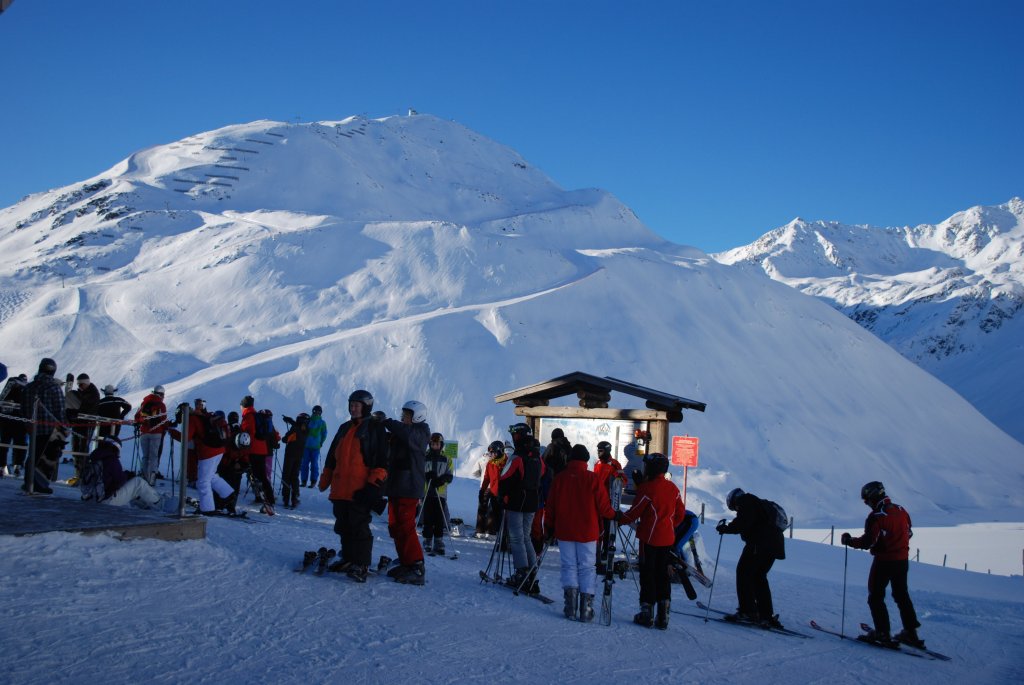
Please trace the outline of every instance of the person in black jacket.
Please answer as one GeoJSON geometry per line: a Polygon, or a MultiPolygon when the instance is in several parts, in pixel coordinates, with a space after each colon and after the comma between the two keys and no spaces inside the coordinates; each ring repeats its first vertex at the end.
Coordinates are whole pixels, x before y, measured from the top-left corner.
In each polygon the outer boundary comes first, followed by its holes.
{"type": "Polygon", "coordinates": [[[398,582],[406,584],[423,585],[425,581],[424,553],[416,531],[417,510],[424,493],[425,475],[425,459],[431,431],[426,419],[426,407],[420,401],[410,400],[403,405],[401,420],[384,419],[383,423],[390,435],[390,451],[387,488],[388,500],[388,528],[395,545],[399,565],[388,571],[388,575],[398,582]]]}
{"type": "MultiPolygon", "coordinates": [[[[97,408],[97,415],[116,421],[123,421],[133,406],[122,398],[116,395],[117,388],[109,384],[103,388],[103,397],[99,400],[97,408]]],[[[98,438],[110,436],[119,437],[121,425],[117,423],[106,423],[100,422],[98,429],[98,438]]]]}
{"type": "Polygon", "coordinates": [[[0,476],[11,474],[19,477],[27,451],[27,428],[28,424],[20,420],[20,406],[25,387],[28,382],[27,375],[23,373],[9,379],[0,393],[0,410],[0,476]],[[7,467],[9,449],[6,445],[10,445],[12,469],[8,472],[7,467]]]}
{"type": "Polygon", "coordinates": [[[282,418],[289,428],[282,440],[285,446],[281,485],[281,495],[285,508],[294,509],[300,504],[299,473],[305,450],[306,441],[308,437],[310,417],[305,413],[299,413],[295,419],[286,416],[282,418]]]}
{"type": "Polygon", "coordinates": [[[507,582],[516,587],[525,586],[528,592],[537,593],[540,588],[534,587],[535,581],[527,578],[535,569],[537,555],[530,538],[533,521],[540,504],[540,485],[546,469],[527,424],[517,424],[510,428],[515,452],[505,465],[498,484],[499,499],[503,502],[509,544],[516,573],[507,582]]]}
{"type": "Polygon", "coordinates": [[[67,481],[70,486],[77,484],[84,458],[89,454],[93,431],[96,425],[93,420],[85,418],[78,419],[79,415],[88,416],[95,416],[99,407],[100,397],[99,391],[87,373],[80,373],[77,377],[77,389],[70,388],[73,378],[72,374],[68,374],[66,387],[68,396],[66,404],[68,421],[72,423],[72,453],[75,472],[75,476],[67,481]]]}
{"type": "Polygon", "coordinates": [[[775,561],[785,558],[783,531],[775,525],[774,512],[770,517],[765,502],[754,495],[735,487],[727,496],[727,507],[736,513],[734,520],[727,524],[723,518],[715,530],[721,534],[739,534],[745,545],[737,564],[736,575],[736,589],[739,606],[735,613],[727,615],[725,619],[739,622],[758,622],[770,627],[782,627],[778,615],[774,613],[771,591],[767,576],[775,561]]]}
{"type": "Polygon", "coordinates": [[[423,546],[426,552],[433,555],[445,555],[444,535],[448,530],[450,519],[447,503],[447,486],[453,481],[452,458],[444,453],[444,436],[439,433],[434,433],[430,436],[429,449],[425,457],[425,469],[426,491],[423,504],[422,519],[423,546]]]}

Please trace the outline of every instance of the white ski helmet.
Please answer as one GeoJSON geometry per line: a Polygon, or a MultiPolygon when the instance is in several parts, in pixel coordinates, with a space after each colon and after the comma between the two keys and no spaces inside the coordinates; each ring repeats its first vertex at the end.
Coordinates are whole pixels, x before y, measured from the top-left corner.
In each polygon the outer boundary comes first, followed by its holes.
{"type": "Polygon", "coordinates": [[[164,386],[160,385],[156,385],[153,389],[153,394],[156,394],[162,397],[163,396],[165,395],[165,390],[164,386]]]}
{"type": "Polygon", "coordinates": [[[403,411],[409,410],[412,414],[412,423],[420,423],[426,420],[426,408],[424,404],[419,401],[411,400],[405,403],[402,408],[403,411]]]}

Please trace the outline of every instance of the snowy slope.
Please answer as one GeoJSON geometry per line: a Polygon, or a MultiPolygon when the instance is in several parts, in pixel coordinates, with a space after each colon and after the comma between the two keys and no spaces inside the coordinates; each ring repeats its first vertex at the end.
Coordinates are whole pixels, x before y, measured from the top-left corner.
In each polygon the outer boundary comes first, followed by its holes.
{"type": "MultiPolygon", "coordinates": [[[[1019,648],[1024,631],[1024,587],[1020,579],[911,563],[910,588],[928,645],[953,657],[951,662],[925,661],[819,635],[807,641],[672,613],[667,632],[632,625],[639,597],[632,578],[614,584],[612,627],[568,622],[561,614],[557,549],[548,554],[538,576],[543,590],[560,601],[550,606],[479,582],[477,572],[487,566],[491,542],[461,539],[448,543],[460,558],[427,558],[427,585],[412,588],[372,575],[364,586],[335,575],[293,574],[305,550],[338,544],[325,494],[303,494],[303,508],[252,524],[210,519],[207,540],[186,542],[132,541],[58,533],[26,537],[0,537],[0,572],[13,581],[0,584],[7,682],[23,685],[71,683],[311,683],[345,681],[355,683],[720,683],[732,685],[774,683],[869,683],[1008,684],[1024,680],[1024,659],[1019,648]]],[[[777,563],[770,574],[775,604],[785,625],[810,633],[808,619],[838,629],[843,611],[843,549],[801,541],[787,541],[787,559],[777,563]]],[[[849,552],[845,612],[847,635],[869,617],[864,598],[869,558],[865,552],[849,552]]],[[[735,606],[734,569],[742,545],[734,535],[725,537],[711,606],[729,610],[735,606]]],[[[475,505],[475,482],[457,478],[451,495],[453,515],[471,518],[475,505]]],[[[383,518],[374,518],[374,555],[395,555],[383,518]]],[[[695,612],[695,606],[674,586],[673,610],[695,612]]],[[[713,556],[719,540],[709,525],[702,528],[713,556]]],[[[58,485],[56,496],[74,496],[74,492],[58,485]]]]}
{"type": "MultiPolygon", "coordinates": [[[[1024,446],[1004,434],[955,393],[829,306],[744,269],[721,265],[698,250],[667,243],[644,227],[630,210],[602,190],[564,191],[511,150],[450,122],[420,116],[298,125],[264,122],[229,127],[137,153],[109,171],[75,186],[33,195],[0,213],[0,249],[8,257],[0,271],[0,341],[9,369],[32,371],[43,355],[56,357],[61,373],[87,371],[101,385],[115,383],[137,403],[146,387],[163,382],[173,403],[199,396],[229,411],[247,391],[277,413],[293,414],[320,402],[333,430],[353,389],[365,386],[392,415],[410,397],[428,403],[431,425],[461,442],[464,454],[477,454],[514,419],[511,407],[492,402],[497,393],[576,370],[625,379],[709,403],[706,414],[690,413],[677,431],[702,437],[701,467],[690,474],[690,502],[721,513],[723,494],[736,485],[777,498],[804,525],[860,521],[863,512],[857,495],[862,482],[880,477],[915,510],[915,523],[1024,519],[1024,446]]],[[[635,406],[639,401],[613,396],[616,406],[635,406]]]]}
{"type": "Polygon", "coordinates": [[[1024,440],[1024,421],[1019,410],[1024,374],[1024,267],[1024,201],[1016,197],[1008,203],[992,207],[974,207],[935,225],[886,229],[798,219],[768,233],[750,245],[713,256],[724,264],[741,264],[826,301],[958,391],[991,420],[1019,440],[1024,440]]]}

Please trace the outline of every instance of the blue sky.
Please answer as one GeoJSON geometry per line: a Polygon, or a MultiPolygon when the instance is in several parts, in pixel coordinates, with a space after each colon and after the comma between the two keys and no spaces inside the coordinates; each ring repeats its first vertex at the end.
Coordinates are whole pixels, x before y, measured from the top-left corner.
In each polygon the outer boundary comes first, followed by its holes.
{"type": "Polygon", "coordinates": [[[877,1],[611,2],[603,0],[392,2],[371,3],[238,0],[127,1],[18,0],[0,16],[0,206],[12,205],[25,195],[82,180],[101,172],[136,150],[226,125],[254,120],[336,120],[355,114],[379,117],[416,110],[455,120],[520,152],[565,188],[599,187],[616,194],[656,233],[712,252],[744,244],[795,217],[884,225],[933,223],[975,204],[997,204],[1024,193],[1021,136],[1024,117],[1024,1],[877,1]]]}

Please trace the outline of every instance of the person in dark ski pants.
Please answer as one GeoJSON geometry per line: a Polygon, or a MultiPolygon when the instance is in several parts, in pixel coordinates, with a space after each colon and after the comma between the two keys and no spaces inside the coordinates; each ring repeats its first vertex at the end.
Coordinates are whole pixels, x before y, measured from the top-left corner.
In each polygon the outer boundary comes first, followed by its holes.
{"type": "Polygon", "coordinates": [[[290,426],[282,440],[285,446],[281,482],[281,496],[286,508],[295,509],[300,503],[300,478],[299,474],[305,453],[310,423],[310,416],[304,412],[297,415],[294,420],[287,416],[283,417],[284,422],[290,426]]]}
{"type": "Polygon", "coordinates": [[[20,420],[20,407],[23,394],[28,381],[26,374],[22,374],[8,379],[0,395],[0,402],[8,402],[7,409],[0,409],[0,475],[11,474],[19,477],[27,452],[27,428],[28,424],[20,420]],[[11,469],[7,471],[8,453],[9,449],[11,454],[11,469]]]}
{"type": "Polygon", "coordinates": [[[546,469],[532,436],[532,432],[527,424],[520,423],[512,426],[511,433],[514,445],[513,455],[507,462],[500,476],[498,485],[499,499],[503,502],[510,550],[512,554],[515,571],[507,583],[516,587],[523,586],[527,591],[535,594],[541,592],[535,578],[537,556],[531,538],[533,521],[540,504],[540,485],[546,469]]]}
{"type": "Polygon", "coordinates": [[[726,497],[727,508],[737,513],[735,519],[728,523],[722,520],[715,529],[720,534],[739,534],[745,545],[736,567],[736,589],[739,606],[736,612],[725,616],[726,620],[741,622],[758,622],[770,627],[783,627],[774,611],[768,574],[775,561],[785,559],[783,531],[776,526],[773,518],[769,516],[763,500],[736,487],[726,497]]]}
{"type": "MultiPolygon", "coordinates": [[[[250,472],[255,482],[254,487],[263,492],[256,492],[257,499],[272,508],[275,503],[273,488],[267,466],[267,456],[271,453],[266,441],[256,438],[256,410],[254,406],[254,398],[250,395],[245,395],[240,402],[241,414],[240,430],[249,435],[250,445],[248,453],[250,472]]],[[[272,509],[264,511],[272,512],[272,509]]]]}
{"type": "Polygon", "coordinates": [[[374,399],[367,390],[357,390],[350,395],[348,404],[351,419],[340,426],[328,450],[318,486],[321,493],[329,488],[335,519],[334,531],[340,536],[340,557],[329,569],[335,572],[346,572],[349,577],[358,582],[366,582],[372,553],[373,537],[370,527],[373,512],[383,513],[385,505],[382,488],[388,477],[388,452],[387,437],[383,422],[370,420],[374,399]]]}
{"type": "Polygon", "coordinates": [[[214,490],[215,506],[217,510],[226,510],[230,513],[234,511],[237,498],[237,493],[241,493],[241,485],[242,477],[248,467],[247,447],[240,446],[238,436],[241,432],[239,413],[232,411],[227,414],[230,437],[228,444],[225,448],[223,457],[217,468],[218,475],[231,486],[236,494],[229,498],[220,498],[214,490]]]}
{"type": "Polygon", "coordinates": [[[640,551],[640,612],[634,616],[634,623],[645,627],[668,628],[671,599],[671,550],[675,539],[674,528],[684,519],[685,511],[679,489],[666,475],[669,467],[668,457],[660,453],[651,453],[643,458],[644,469],[642,473],[637,468],[632,475],[637,487],[633,506],[626,512],[617,514],[616,519],[621,525],[638,521],[636,533],[637,541],[642,544],[640,551]],[[652,616],[652,610],[656,605],[656,615],[652,616]]]}
{"type": "Polygon", "coordinates": [[[327,426],[322,417],[322,409],[320,405],[313,406],[308,428],[307,438],[301,462],[300,477],[302,486],[306,487],[308,480],[308,487],[313,488],[319,479],[319,466],[320,452],[327,437],[327,426]]]}
{"type": "Polygon", "coordinates": [[[594,617],[593,601],[597,585],[597,578],[595,561],[597,541],[601,531],[601,520],[614,519],[617,512],[611,507],[608,490],[601,481],[600,476],[588,470],[589,452],[584,445],[575,445],[570,452],[570,459],[565,468],[553,480],[545,505],[545,528],[558,543],[561,568],[560,577],[564,598],[563,613],[567,618],[589,623],[594,617]]]}
{"type": "Polygon", "coordinates": [[[861,492],[862,500],[872,509],[865,522],[864,534],[855,538],[848,533],[842,533],[841,543],[857,549],[868,549],[874,557],[868,579],[868,602],[875,628],[867,634],[868,639],[886,643],[893,640],[924,649],[924,643],[916,632],[920,624],[908,591],[909,543],[912,533],[912,523],[908,512],[900,505],[892,503],[881,482],[873,481],[864,485],[861,492]],[[891,584],[892,596],[899,609],[903,630],[890,638],[890,622],[885,600],[886,587],[891,584]]]}
{"type": "Polygon", "coordinates": [[[444,535],[449,532],[450,517],[447,502],[447,487],[453,480],[452,458],[444,453],[444,436],[439,433],[433,433],[430,437],[429,448],[425,458],[425,486],[426,490],[423,503],[422,520],[423,545],[426,552],[438,555],[445,554],[444,535]]]}
{"type": "Polygon", "coordinates": [[[425,458],[431,432],[426,419],[426,407],[420,401],[410,400],[403,405],[401,420],[383,418],[382,422],[389,434],[390,446],[388,477],[386,490],[388,497],[388,528],[395,545],[399,565],[388,571],[388,576],[403,584],[423,585],[425,581],[424,553],[419,541],[416,529],[417,510],[424,493],[425,473],[425,458]]]}
{"type": "MultiPolygon", "coordinates": [[[[57,367],[53,358],[43,358],[40,363],[37,375],[25,387],[21,404],[21,415],[28,420],[35,417],[36,423],[30,430],[33,434],[35,452],[29,456],[33,461],[33,488],[36,493],[51,494],[50,481],[57,477],[58,461],[67,439],[64,384],[55,378],[57,367]]],[[[30,469],[26,468],[24,474],[25,482],[21,489],[28,490],[30,469]]]]}
{"type": "MultiPolygon", "coordinates": [[[[88,374],[80,373],[76,378],[77,389],[68,389],[66,396],[67,418],[72,427],[72,453],[75,472],[74,477],[68,480],[69,485],[77,484],[85,457],[89,454],[93,431],[96,425],[91,419],[79,418],[79,415],[88,416],[93,416],[97,415],[100,399],[99,389],[92,383],[88,374]],[[76,407],[75,411],[70,410],[71,405],[76,407]],[[69,399],[73,396],[74,400],[69,399]]],[[[68,373],[68,384],[72,379],[72,375],[68,373]]]]}

